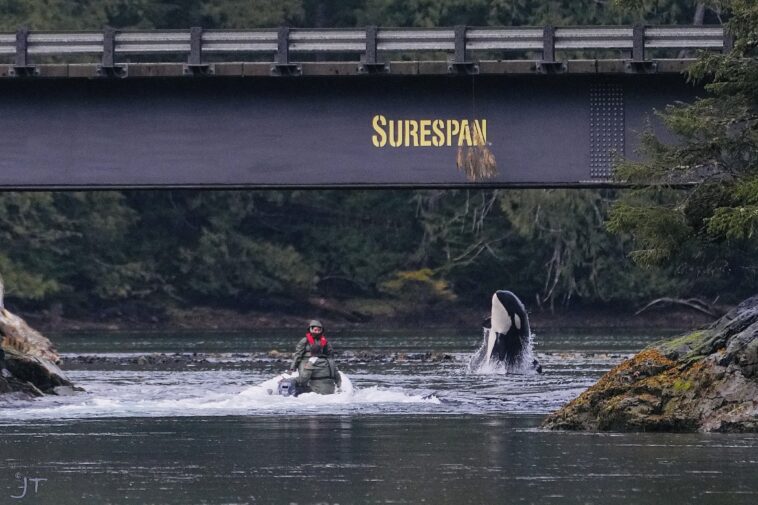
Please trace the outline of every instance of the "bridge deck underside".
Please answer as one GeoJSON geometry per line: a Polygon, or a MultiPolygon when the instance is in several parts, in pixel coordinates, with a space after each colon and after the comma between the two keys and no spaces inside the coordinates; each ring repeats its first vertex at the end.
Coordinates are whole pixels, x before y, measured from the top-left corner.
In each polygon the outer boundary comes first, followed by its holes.
{"type": "Polygon", "coordinates": [[[0,81],[0,188],[257,187],[597,186],[609,184],[615,158],[634,155],[638,135],[654,112],[672,101],[691,101],[697,93],[680,75],[568,75],[544,76],[477,75],[473,76],[400,76],[260,78],[168,78],[105,80],[67,79],[21,79],[0,81]],[[487,146],[495,160],[495,177],[471,181],[455,164],[474,141],[462,133],[465,120],[472,138],[484,124],[487,146]],[[382,144],[380,130],[399,141],[382,144]],[[416,133],[397,136],[399,125],[416,133]]]}

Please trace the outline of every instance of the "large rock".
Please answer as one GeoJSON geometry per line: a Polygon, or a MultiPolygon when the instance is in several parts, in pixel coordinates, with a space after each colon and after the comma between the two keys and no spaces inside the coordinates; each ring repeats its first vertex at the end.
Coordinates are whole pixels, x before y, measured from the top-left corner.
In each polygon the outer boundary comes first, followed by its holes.
{"type": "Polygon", "coordinates": [[[14,397],[33,397],[45,394],[56,394],[60,391],[68,391],[74,387],[58,366],[60,358],[50,340],[28,326],[24,320],[0,306],[0,394],[10,394],[14,397]]]}
{"type": "Polygon", "coordinates": [[[758,295],[742,303],[708,328],[650,346],[634,357],[618,365],[577,398],[545,419],[543,427],[552,429],[618,431],[692,431],[715,432],[758,432],[758,295]]]}
{"type": "Polygon", "coordinates": [[[17,378],[7,369],[7,365],[5,359],[6,353],[0,347],[0,399],[17,398],[30,398],[44,395],[44,393],[31,383],[17,378]]]}

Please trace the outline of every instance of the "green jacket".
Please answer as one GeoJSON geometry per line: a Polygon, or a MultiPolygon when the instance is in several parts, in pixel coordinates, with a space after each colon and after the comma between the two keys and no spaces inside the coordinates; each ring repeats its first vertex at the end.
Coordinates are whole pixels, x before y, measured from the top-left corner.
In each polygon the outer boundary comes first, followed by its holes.
{"type": "Polygon", "coordinates": [[[311,357],[305,361],[296,380],[299,386],[306,392],[314,392],[320,394],[333,394],[335,391],[335,386],[341,387],[341,378],[333,359],[322,356],[311,357]]]}
{"type": "MultiPolygon", "coordinates": [[[[291,360],[290,369],[293,370],[297,370],[302,373],[302,366],[307,359],[307,356],[309,352],[309,346],[307,337],[303,337],[297,344],[291,360]]],[[[324,354],[329,357],[333,356],[333,350],[331,344],[327,340],[327,344],[324,350],[324,354]]]]}

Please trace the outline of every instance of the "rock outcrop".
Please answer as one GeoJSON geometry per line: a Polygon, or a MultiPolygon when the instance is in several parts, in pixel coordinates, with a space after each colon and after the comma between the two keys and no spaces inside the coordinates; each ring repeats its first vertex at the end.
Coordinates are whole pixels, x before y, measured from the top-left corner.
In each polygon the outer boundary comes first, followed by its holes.
{"type": "Polygon", "coordinates": [[[29,398],[46,394],[68,394],[75,388],[58,366],[60,358],[50,340],[31,328],[23,319],[0,306],[0,395],[9,394],[14,397],[29,398]]]}
{"type": "Polygon", "coordinates": [[[742,303],[708,328],[650,346],[634,357],[618,365],[577,398],[545,419],[543,427],[550,429],[617,431],[691,431],[714,432],[758,432],[758,295],[742,303]]]}

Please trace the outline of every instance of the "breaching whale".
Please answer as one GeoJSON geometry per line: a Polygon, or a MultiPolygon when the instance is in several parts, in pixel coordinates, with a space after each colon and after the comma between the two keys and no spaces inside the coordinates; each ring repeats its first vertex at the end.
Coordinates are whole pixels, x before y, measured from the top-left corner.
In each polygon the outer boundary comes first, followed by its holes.
{"type": "MultiPolygon", "coordinates": [[[[472,366],[479,367],[487,362],[504,363],[507,369],[519,368],[526,364],[525,360],[530,357],[531,334],[529,322],[525,307],[516,295],[509,291],[499,290],[492,295],[490,316],[484,320],[483,325],[484,343],[472,360],[472,366]]],[[[537,361],[533,360],[530,365],[541,374],[541,367],[537,361]]]]}

